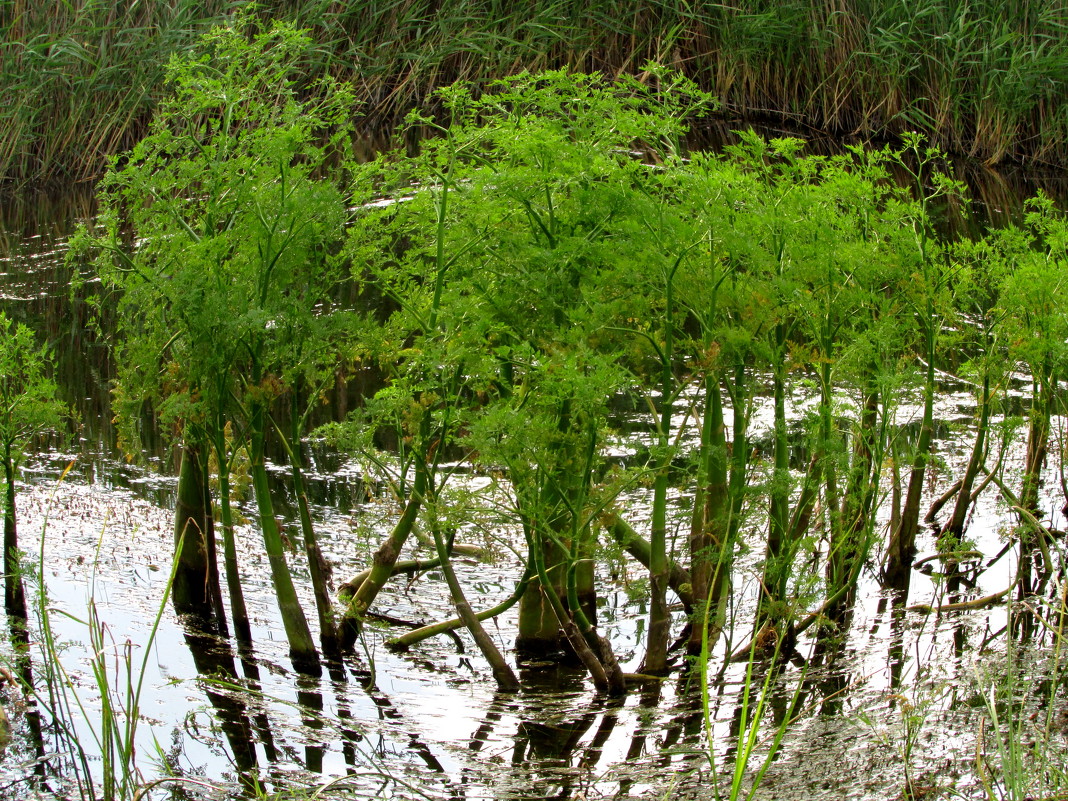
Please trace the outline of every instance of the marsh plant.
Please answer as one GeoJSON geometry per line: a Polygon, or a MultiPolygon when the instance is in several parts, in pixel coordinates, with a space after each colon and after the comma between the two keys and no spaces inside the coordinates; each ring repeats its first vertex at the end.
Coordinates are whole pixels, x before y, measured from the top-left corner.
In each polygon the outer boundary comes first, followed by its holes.
{"type": "MultiPolygon", "coordinates": [[[[254,36],[240,26],[213,29],[194,57],[173,62],[167,73],[171,93],[158,111],[147,137],[101,182],[99,226],[76,241],[75,250],[95,253],[95,266],[109,287],[121,293],[119,407],[124,415],[126,446],[137,451],[145,403],[172,432],[183,453],[175,537],[180,569],[176,575],[174,600],[179,612],[198,612],[218,627],[225,627],[208,485],[208,454],[216,464],[224,565],[234,625],[243,642],[251,640],[233,534],[229,472],[240,450],[247,459],[264,545],[296,670],[319,676],[320,659],[304,609],[297,598],[267,480],[265,442],[276,434],[290,455],[293,478],[302,498],[299,442],[324,381],[332,385],[339,344],[347,337],[345,308],[330,309],[333,289],[342,278],[337,255],[345,217],[344,171],[326,173],[328,163],[344,157],[348,133],[341,116],[353,102],[350,88],[330,83],[311,102],[298,99],[291,77],[299,56],[311,45],[305,36],[282,24],[254,36]],[[131,231],[141,241],[131,248],[131,231]]],[[[305,518],[302,533],[316,589],[322,647],[331,658],[339,654],[314,530],[305,518]]]]}
{"type": "Polygon", "coordinates": [[[20,465],[42,436],[56,431],[62,426],[67,410],[57,397],[56,385],[50,374],[49,353],[37,341],[32,329],[0,312],[0,463],[3,469],[3,497],[5,608],[17,642],[25,647],[26,635],[17,630],[26,624],[28,613],[25,588],[21,578],[22,554],[19,544],[16,484],[20,465]]]}
{"type": "Polygon", "coordinates": [[[1062,579],[1060,591],[1053,596],[1054,600],[1040,608],[1022,608],[1016,614],[1034,615],[1042,628],[1036,642],[1019,642],[1011,636],[1007,639],[1005,652],[996,662],[973,665],[975,687],[986,715],[980,725],[975,754],[976,771],[987,798],[1020,801],[1029,798],[1056,798],[1068,791],[1068,760],[1065,756],[1065,739],[1068,735],[1068,718],[1064,688],[1065,584],[1062,579]]]}
{"type": "MultiPolygon", "coordinates": [[[[100,186],[100,214],[74,241],[71,257],[102,281],[101,307],[117,304],[115,401],[125,449],[136,458],[143,435],[159,425],[180,457],[171,598],[177,611],[247,650],[252,644],[234,535],[233,472],[247,465],[264,554],[294,669],[312,678],[351,659],[391,580],[412,573],[415,592],[446,592],[457,616],[391,639],[397,650],[463,626],[476,644],[502,694],[522,688],[514,666],[581,664],[598,696],[613,697],[664,678],[693,656],[706,683],[716,664],[748,663],[730,798],[752,794],[795,713],[777,708],[770,752],[755,770],[760,728],[791,660],[832,658],[834,632],[848,632],[862,576],[879,577],[899,622],[909,598],[917,549],[926,543],[921,506],[939,474],[934,410],[944,380],[966,377],[977,398],[976,434],[963,475],[928,514],[942,568],[956,583],[971,512],[991,485],[1010,500],[1015,518],[1007,546],[1022,567],[1012,586],[1020,603],[1043,597],[1058,560],[1047,515],[1050,441],[1063,408],[1068,222],[1045,196],[1034,198],[1021,225],[952,243],[940,236],[942,207],[967,208],[966,192],[944,172],[944,154],[918,135],[905,135],[901,149],[851,147],[834,156],[810,155],[801,141],[743,133],[720,155],[685,148],[691,122],[717,108],[717,101],[692,80],[652,61],[617,79],[562,69],[520,73],[480,86],[457,82],[433,94],[433,109],[408,113],[393,145],[366,161],[353,149],[355,88],[323,74],[310,86],[300,67],[319,52],[310,37],[284,22],[265,26],[249,13],[213,30],[166,68],[166,89],[143,139],[113,164],[100,186]],[[385,488],[394,513],[366,568],[334,600],[306,487],[306,440],[322,434],[385,488]],[[608,591],[594,566],[607,540],[641,566],[644,613],[639,672],[624,672],[598,612],[608,591]],[[453,562],[472,521],[493,521],[516,580],[505,601],[479,610],[453,562]],[[1027,454],[1022,469],[1005,468],[1016,453],[993,423],[1010,390],[1026,396],[1027,454]],[[297,548],[287,551],[278,519],[281,492],[295,499],[297,548]],[[483,624],[517,606],[516,641],[504,644],[483,624]],[[350,412],[331,420],[329,392],[352,387],[350,412]],[[306,574],[317,615],[306,614],[297,588],[306,574]],[[289,468],[276,483],[267,478],[272,457],[289,468]],[[430,559],[402,559],[423,542],[430,559]],[[949,523],[938,514],[953,499],[949,523]]],[[[124,733],[107,723],[100,740],[119,767],[119,789],[132,784],[124,733]]],[[[961,611],[990,599],[950,600],[936,611],[961,611]]],[[[87,625],[102,649],[104,627],[90,615],[87,625]]]]}

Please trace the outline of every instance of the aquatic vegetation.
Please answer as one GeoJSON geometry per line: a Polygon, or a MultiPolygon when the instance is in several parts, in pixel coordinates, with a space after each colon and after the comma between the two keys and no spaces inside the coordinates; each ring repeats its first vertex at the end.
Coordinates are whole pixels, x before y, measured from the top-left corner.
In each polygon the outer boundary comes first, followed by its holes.
{"type": "Polygon", "coordinates": [[[16,503],[16,478],[20,465],[39,437],[60,428],[67,411],[57,397],[57,387],[49,372],[49,357],[47,351],[38,345],[34,332],[23,323],[11,319],[0,309],[0,462],[3,468],[4,573],[5,577],[5,610],[18,639],[25,645],[25,630],[21,634],[16,631],[25,625],[28,616],[25,590],[22,580],[21,554],[18,536],[18,517],[16,503]]]}
{"type": "MultiPolygon", "coordinates": [[[[353,98],[344,88],[324,89],[315,102],[301,102],[286,78],[308,40],[281,24],[258,36],[247,38],[244,26],[214,29],[202,42],[202,55],[173,62],[168,75],[175,92],[160,109],[149,135],[102,181],[99,228],[83,233],[76,248],[95,255],[98,272],[109,286],[120,290],[124,367],[118,390],[126,405],[128,446],[136,449],[141,405],[150,402],[184,447],[176,541],[193,555],[181,554],[174,601],[180,612],[198,612],[224,626],[207,497],[207,462],[197,455],[211,448],[219,473],[226,572],[238,630],[246,633],[228,503],[229,468],[238,447],[246,453],[264,539],[295,665],[303,672],[321,674],[319,657],[288,566],[266,476],[265,441],[272,428],[298,442],[306,417],[298,396],[309,389],[313,403],[332,359],[342,310],[334,318],[319,314],[340,276],[332,255],[341,232],[345,207],[338,181],[318,174],[340,151],[319,141],[322,132],[337,124],[353,98]],[[288,423],[269,407],[280,397],[289,397],[288,423]],[[142,244],[130,248],[126,232],[132,228],[142,244]]],[[[332,658],[338,653],[324,577],[314,569],[324,648],[332,658]]],[[[319,567],[314,531],[308,525],[302,530],[311,564],[319,567]]],[[[331,141],[340,149],[348,133],[342,127],[331,141]]],[[[301,466],[295,458],[291,469],[299,482],[301,466]]]]}
{"type": "MultiPolygon", "coordinates": [[[[229,705],[218,688],[260,685],[245,591],[268,575],[307,728],[336,726],[354,776],[359,772],[347,699],[327,724],[323,667],[338,698],[357,685],[385,718],[395,711],[379,691],[381,643],[418,661],[446,631],[490,674],[498,696],[478,731],[490,731],[549,675],[590,687],[591,710],[562,723],[519,719],[515,741],[532,753],[572,753],[600,714],[586,749],[594,763],[622,707],[637,696],[648,711],[672,693],[682,708],[673,737],[704,738],[686,770],[709,772],[721,797],[758,797],[804,710],[835,709],[859,614],[867,604],[888,633],[886,672],[906,795],[928,789],[912,765],[931,719],[956,703],[928,666],[963,659],[963,634],[944,635],[958,615],[1005,603],[1006,629],[986,636],[977,651],[1026,649],[1063,619],[1057,507],[1064,502],[1061,381],[1066,369],[1063,292],[1068,220],[1044,195],[1033,199],[1021,224],[953,239],[941,233],[943,203],[967,213],[966,191],[944,173],[944,153],[910,133],[900,149],[852,147],[834,156],[811,155],[800,140],[743,134],[721,154],[687,151],[688,126],[717,103],[690,78],[651,62],[635,78],[548,70],[438,90],[427,109],[409,114],[392,145],[367,162],[353,151],[353,88],[329,78],[305,93],[297,68],[317,51],[311,39],[283,22],[263,29],[244,15],[169,65],[171,93],[155,114],[147,137],[114,164],[100,186],[100,215],[73,240],[71,260],[117,298],[115,406],[125,449],[135,458],[158,427],[179,459],[170,597],[177,613],[223,645],[213,656],[190,644],[198,671],[222,676],[207,693],[243,781],[256,776],[259,746],[270,763],[278,759],[270,723],[245,700],[229,705]],[[373,492],[378,525],[338,603],[331,597],[322,516],[310,499],[318,436],[354,465],[373,492]],[[940,429],[956,405],[968,407],[962,456],[947,454],[940,429]],[[489,593],[464,556],[493,557],[502,583],[489,593]],[[242,560],[236,535],[243,508],[262,536],[242,560]],[[409,609],[431,594],[443,601],[407,618],[390,607],[402,594],[409,609]],[[910,642],[947,652],[908,665],[905,630],[910,642]],[[244,507],[231,479],[247,469],[252,496],[244,507]],[[718,717],[728,679],[734,686],[729,722],[718,717]],[[628,630],[605,609],[624,597],[628,630]],[[244,685],[231,651],[227,595],[244,685]],[[227,582],[217,567],[216,517],[227,582]],[[991,514],[995,487],[1006,504],[991,514]],[[642,577],[620,588],[626,570],[642,577]]],[[[972,766],[989,797],[1046,791],[1008,743],[1026,726],[1017,706],[999,707],[995,691],[972,766]]],[[[133,735],[110,723],[121,706],[105,673],[102,712],[117,793],[139,782],[127,755],[133,735]]],[[[454,780],[416,736],[414,749],[447,786],[454,780]]],[[[322,747],[307,746],[307,771],[322,772],[322,747]]],[[[347,523],[333,541],[352,550],[358,537],[347,523]]],[[[90,615],[90,639],[99,655],[104,627],[90,615]]],[[[980,680],[1020,688],[1009,658],[1006,676],[980,680]]],[[[130,661],[119,665],[133,686],[142,679],[130,661]]],[[[637,729],[630,748],[640,753],[649,732],[637,729]]]]}
{"type": "MultiPolygon", "coordinates": [[[[88,584],[89,591],[84,618],[55,607],[48,593],[46,559],[48,531],[46,523],[41,531],[32,573],[29,579],[31,602],[23,608],[21,621],[16,610],[7,610],[16,647],[11,673],[4,672],[9,682],[16,675],[15,688],[26,700],[25,713],[36,758],[35,774],[37,784],[50,792],[49,781],[61,783],[63,797],[77,797],[83,801],[131,801],[140,797],[144,781],[138,765],[137,734],[142,718],[140,702],[154,639],[165,611],[168,592],[164,594],[145,643],[117,642],[110,627],[100,616],[95,592],[96,572],[95,563],[88,584]],[[73,677],[64,655],[71,645],[56,634],[56,619],[60,616],[83,628],[84,656],[89,670],[91,693],[73,677]]],[[[167,586],[169,590],[179,563],[175,561],[167,586]]],[[[15,575],[22,582],[21,570],[15,575]]]]}

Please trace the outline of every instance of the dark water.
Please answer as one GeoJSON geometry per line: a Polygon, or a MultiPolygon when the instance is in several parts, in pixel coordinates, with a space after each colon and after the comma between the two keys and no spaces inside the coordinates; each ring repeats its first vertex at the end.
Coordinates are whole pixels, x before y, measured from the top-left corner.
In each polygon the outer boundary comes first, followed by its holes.
{"type": "MultiPolygon", "coordinates": [[[[84,307],[70,296],[62,245],[75,220],[92,213],[86,193],[11,205],[0,227],[0,303],[7,313],[33,326],[52,347],[63,392],[80,419],[66,440],[49,443],[22,470],[18,503],[23,547],[38,564],[71,687],[89,712],[78,728],[83,744],[93,741],[100,694],[90,674],[86,616],[91,598],[103,623],[111,680],[122,685],[125,653],[142,681],[137,763],[146,781],[169,776],[149,797],[240,796],[253,782],[268,791],[333,784],[326,797],[467,798],[712,798],[717,786],[727,798],[736,768],[742,790],[751,786],[790,704],[795,710],[775,759],[761,777],[755,798],[899,798],[910,787],[912,796],[987,798],[974,757],[982,726],[990,726],[981,703],[1005,661],[1006,606],[940,616],[892,612],[870,569],[863,577],[857,608],[836,652],[803,638],[797,662],[764,689],[764,668],[726,662],[726,655],[748,639],[757,591],[760,526],[747,533],[751,549],[738,558],[732,626],[709,661],[707,715],[696,671],[617,701],[598,699],[582,673],[536,665],[523,669],[523,691],[513,696],[497,695],[488,667],[465,633],[427,642],[400,656],[382,645],[398,629],[372,626],[344,669],[313,683],[292,674],[256,529],[246,524],[238,533],[257,651],[243,656],[183,625],[165,602],[175,484],[173,456],[161,446],[144,465],[130,465],[119,455],[107,399],[112,369],[106,337],[94,331],[84,307]]],[[[327,452],[316,452],[311,485],[316,523],[338,582],[362,570],[398,512],[387,496],[364,482],[359,466],[327,452]]],[[[627,590],[642,587],[644,569],[608,552],[601,568],[606,597],[600,620],[628,672],[642,659],[646,609],[627,590]]],[[[505,545],[519,536],[502,520],[463,531],[464,540],[487,548],[488,561],[458,560],[457,569],[476,609],[506,598],[519,576],[505,545]]],[[[941,394],[937,451],[946,468],[931,470],[928,495],[941,494],[970,448],[972,395],[963,387],[941,394]]],[[[375,610],[403,621],[427,622],[453,616],[444,583],[433,572],[412,581],[393,580],[375,610]]],[[[32,780],[34,753],[26,741],[25,707],[17,690],[6,686],[4,703],[16,734],[0,761],[0,783],[17,797],[51,797],[32,780]]],[[[1001,551],[1010,512],[992,491],[983,496],[970,522],[969,536],[987,557],[1001,551]]],[[[973,598],[1010,586],[1015,567],[1011,553],[978,576],[973,598]]],[[[917,571],[908,602],[938,605],[945,588],[917,571]]],[[[1017,658],[1026,679],[1046,677],[1052,652],[1039,647],[1017,658]]],[[[507,654],[515,636],[515,612],[490,623],[489,630],[507,654]]],[[[629,518],[641,521],[652,499],[639,491],[625,498],[629,518]]],[[[1060,488],[1050,485],[1043,500],[1062,529],[1060,488]]],[[[313,605],[307,577],[294,559],[305,609],[313,605]]],[[[1010,471],[1019,469],[1023,442],[1010,446],[1010,471]]],[[[936,551],[929,532],[919,543],[920,559],[936,551]]],[[[770,425],[770,404],[757,411],[755,428],[770,425]]],[[[690,499],[678,493],[672,503],[682,519],[690,499]]],[[[919,410],[905,404],[897,415],[904,426],[919,410]]],[[[1059,454],[1052,454],[1050,476],[1060,471],[1059,454]]],[[[47,748],[56,767],[55,740],[47,748]]]]}

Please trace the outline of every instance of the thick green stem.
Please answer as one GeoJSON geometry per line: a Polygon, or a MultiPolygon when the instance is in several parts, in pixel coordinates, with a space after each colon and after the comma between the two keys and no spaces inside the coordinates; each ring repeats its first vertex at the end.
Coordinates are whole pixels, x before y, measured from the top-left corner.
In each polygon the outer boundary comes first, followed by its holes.
{"type": "Polygon", "coordinates": [[[694,655],[700,653],[704,643],[713,644],[722,626],[722,617],[729,588],[733,553],[727,539],[729,528],[728,464],[721,390],[717,377],[710,373],[705,378],[705,407],[701,439],[701,468],[690,533],[690,553],[693,597],[697,600],[691,619],[692,623],[688,645],[689,652],[694,655]]]}
{"type": "MultiPolygon", "coordinates": [[[[888,546],[882,583],[903,599],[907,595],[916,548],[915,544],[920,522],[920,503],[933,435],[933,407],[935,384],[935,364],[936,346],[942,320],[936,312],[933,294],[936,290],[937,273],[929,249],[928,209],[931,198],[918,171],[906,165],[906,170],[912,174],[920,204],[920,213],[913,222],[925,293],[922,308],[918,303],[915,310],[920,319],[926,363],[923,414],[919,436],[913,456],[908,486],[899,520],[892,530],[888,546]]],[[[922,168],[925,160],[921,157],[918,169],[922,168]]],[[[920,156],[916,146],[916,155],[920,156]]]]}
{"type": "Polygon", "coordinates": [[[213,610],[210,599],[209,562],[207,547],[208,534],[206,500],[204,495],[203,472],[198,448],[187,441],[182,451],[175,512],[174,541],[176,566],[171,595],[176,611],[180,614],[193,614],[206,621],[211,619],[213,610]]]}
{"type": "Polygon", "coordinates": [[[666,598],[669,579],[666,514],[668,479],[666,468],[661,467],[654,481],[653,511],[650,532],[650,553],[649,564],[650,586],[650,607],[646,654],[642,666],[641,672],[652,675],[661,675],[667,672],[666,662],[671,620],[666,598]]]}
{"type": "Polygon", "coordinates": [[[302,471],[295,465],[292,471],[306,553],[320,627],[320,642],[325,656],[334,659],[341,659],[341,648],[335,613],[328,585],[330,568],[319,546],[311,519],[307,495],[303,484],[302,471]]]}
{"type": "Polygon", "coordinates": [[[415,468],[415,481],[401,517],[386,540],[381,544],[374,556],[370,572],[365,580],[353,595],[344,616],[341,635],[343,648],[351,648],[358,634],[358,622],[388,581],[393,572],[393,568],[406,541],[414,528],[427,486],[427,475],[425,459],[417,458],[415,468]]]}
{"type": "Polygon", "coordinates": [[[728,386],[732,409],[732,434],[730,460],[730,475],[728,485],[730,501],[730,509],[727,541],[731,543],[736,542],[747,490],[747,471],[749,462],[748,417],[749,390],[744,362],[740,359],[735,363],[733,380],[728,386]]]}
{"type": "MultiPolygon", "coordinates": [[[[628,523],[615,511],[604,514],[602,524],[607,532],[640,564],[648,569],[650,562],[650,547],[648,542],[628,523]]],[[[688,612],[692,611],[695,604],[695,599],[692,592],[691,575],[686,569],[673,560],[670,561],[668,582],[671,588],[679,598],[688,612]]]]}
{"type": "Polygon", "coordinates": [[[825,491],[825,508],[828,514],[829,522],[832,531],[840,525],[837,519],[840,508],[838,477],[834,455],[838,448],[835,433],[833,414],[833,392],[832,373],[830,360],[833,347],[831,336],[828,332],[823,350],[825,360],[821,367],[820,440],[819,449],[821,457],[823,479],[825,491]]]}
{"type": "Polygon", "coordinates": [[[269,491],[264,452],[264,410],[258,406],[253,408],[250,418],[250,435],[249,446],[250,468],[255,496],[260,516],[261,529],[284,628],[290,645],[290,657],[297,672],[316,677],[321,676],[322,669],[318,653],[315,647],[307,619],[298,599],[284,551],[280,528],[274,513],[273,504],[269,491]]]}
{"type": "Polygon", "coordinates": [[[789,473],[789,447],[785,406],[785,365],[780,361],[785,358],[786,348],[785,325],[779,324],[776,328],[775,343],[780,362],[773,366],[773,395],[774,415],[773,470],[769,495],[769,530],[763,581],[764,603],[783,599],[789,574],[788,555],[790,478],[789,473]]]}
{"type": "Polygon", "coordinates": [[[791,562],[796,553],[798,544],[802,538],[808,531],[816,501],[819,495],[819,491],[825,468],[825,454],[817,451],[810,459],[790,521],[784,554],[787,560],[791,562]]]}
{"type": "MultiPolygon", "coordinates": [[[[541,659],[560,649],[560,622],[542,582],[531,584],[520,600],[518,628],[515,649],[524,658],[541,659]]],[[[565,591],[565,574],[566,566],[555,543],[551,541],[538,546],[542,551],[542,561],[545,566],[545,573],[557,594],[565,591]]]]}
{"type": "Polygon", "coordinates": [[[652,675],[664,675],[667,671],[667,654],[672,620],[667,601],[667,591],[669,583],[669,561],[667,543],[667,496],[672,455],[670,446],[671,440],[673,403],[676,393],[676,381],[673,370],[675,355],[675,291],[674,278],[685,256],[684,250],[677,257],[665,275],[663,325],[662,323],[663,348],[658,348],[660,363],[660,379],[659,418],[656,422],[659,455],[655,474],[649,545],[650,603],[646,653],[642,665],[642,672],[652,675]]]}
{"type": "Polygon", "coordinates": [[[224,638],[229,638],[225,606],[222,595],[219,572],[214,510],[211,499],[209,465],[206,458],[200,458],[202,498],[205,510],[206,530],[205,542],[207,551],[208,565],[209,594],[217,633],[224,638]]]}
{"type": "Polygon", "coordinates": [[[218,467],[219,501],[219,520],[222,532],[224,555],[224,569],[230,602],[231,615],[238,643],[242,648],[252,648],[252,639],[250,621],[243,593],[237,554],[231,499],[229,454],[225,434],[225,429],[221,422],[214,431],[214,449],[218,467]]]}
{"type": "MultiPolygon", "coordinates": [[[[24,687],[32,689],[35,685],[30,653],[30,640],[28,628],[28,609],[19,556],[15,483],[15,465],[10,443],[4,443],[3,459],[5,487],[4,498],[4,547],[5,603],[17,671],[24,687]]],[[[44,777],[45,750],[41,716],[36,704],[30,702],[25,709],[25,717],[29,728],[30,740],[35,750],[39,767],[34,771],[39,777],[44,777]]]]}
{"type": "Polygon", "coordinates": [[[1032,512],[1038,510],[1038,498],[1043,465],[1046,459],[1050,427],[1052,401],[1050,397],[1051,392],[1044,381],[1036,380],[1029,420],[1027,448],[1025,457],[1024,472],[1019,497],[1021,506],[1032,512]]]}
{"type": "Polygon", "coordinates": [[[435,545],[441,569],[447,584],[459,617],[472,636],[477,646],[490,666],[500,692],[517,692],[520,687],[519,681],[495,644],[486,632],[467,600],[454,570],[446,543],[436,519],[431,525],[435,545]]]}
{"type": "Polygon", "coordinates": [[[298,504],[298,511],[320,627],[320,641],[324,654],[331,659],[340,660],[342,655],[341,643],[334,609],[328,584],[330,568],[323,556],[311,518],[303,472],[304,467],[300,436],[301,418],[297,408],[297,393],[293,394],[291,414],[291,434],[285,445],[290,460],[291,475],[298,504]]]}
{"type": "MultiPolygon", "coordinates": [[[[625,687],[618,687],[610,683],[609,677],[599,657],[591,648],[568,613],[547,572],[543,553],[537,545],[531,545],[532,557],[535,564],[541,587],[550,606],[557,619],[556,624],[564,633],[576,654],[591,676],[598,692],[609,694],[620,694],[625,691],[625,687]]],[[[536,532],[529,532],[531,539],[538,536],[536,532]]]]}
{"type": "Polygon", "coordinates": [[[662,366],[660,408],[657,439],[660,452],[654,482],[649,546],[650,603],[646,653],[642,665],[641,672],[652,675],[664,675],[667,671],[667,653],[670,635],[671,615],[667,603],[669,576],[667,544],[667,498],[671,460],[669,447],[674,380],[669,359],[672,352],[671,285],[669,281],[667,305],[668,318],[665,324],[665,346],[662,366]]]}
{"type": "MultiPolygon", "coordinates": [[[[569,610],[568,619],[574,614],[584,614],[589,622],[597,620],[592,570],[583,570],[581,575],[569,572],[587,544],[590,530],[577,520],[588,493],[591,472],[590,463],[595,451],[595,429],[589,432],[583,459],[571,450],[577,425],[568,399],[560,402],[556,429],[559,441],[553,444],[555,451],[537,471],[529,486],[520,489],[519,502],[529,522],[528,528],[540,532],[535,542],[557,597],[568,597],[567,583],[569,579],[582,581],[576,586],[578,606],[569,610]]],[[[542,658],[560,649],[560,624],[550,599],[539,583],[529,588],[520,601],[519,626],[515,647],[524,656],[542,658]]]]}
{"type": "Polygon", "coordinates": [[[976,436],[965,472],[961,479],[956,502],[950,519],[942,531],[952,537],[955,542],[959,542],[963,534],[968,513],[972,503],[972,490],[976,479],[982,468],[985,455],[990,413],[992,403],[989,374],[984,373],[981,394],[976,436]]]}
{"type": "MultiPolygon", "coordinates": [[[[884,582],[886,586],[900,593],[906,592],[908,588],[912,563],[915,557],[916,541],[920,520],[920,504],[923,490],[926,466],[929,460],[933,435],[933,407],[935,384],[934,355],[936,333],[929,327],[927,331],[927,367],[925,376],[923,416],[919,436],[914,453],[908,487],[898,524],[893,530],[887,552],[887,561],[884,573],[884,582]]],[[[929,319],[933,319],[933,310],[929,309],[929,319]]]]}
{"type": "Polygon", "coordinates": [[[1029,420],[1027,447],[1019,499],[1021,507],[1032,515],[1030,520],[1026,515],[1020,525],[1020,595],[1034,591],[1032,584],[1032,562],[1036,546],[1044,546],[1041,532],[1032,522],[1038,515],[1042,471],[1046,458],[1051,420],[1052,398],[1046,380],[1036,378],[1029,420]]]}
{"type": "Polygon", "coordinates": [[[609,695],[621,694],[625,689],[625,679],[609,641],[598,633],[595,626],[585,613],[578,592],[579,583],[575,578],[580,571],[592,579],[594,568],[593,560],[573,558],[569,566],[567,583],[568,597],[568,604],[579,632],[593,653],[597,655],[604,669],[609,686],[609,695]]]}
{"type": "MultiPolygon", "coordinates": [[[[876,450],[881,454],[885,447],[875,440],[881,433],[877,426],[878,420],[879,394],[877,389],[869,388],[864,395],[864,404],[858,429],[855,434],[852,459],[844,496],[841,502],[841,512],[831,529],[831,543],[826,572],[829,593],[835,593],[846,584],[855,561],[861,557],[861,538],[867,527],[871,502],[875,489],[872,481],[876,450]]],[[[848,591],[841,606],[849,606],[852,599],[848,591]]]]}

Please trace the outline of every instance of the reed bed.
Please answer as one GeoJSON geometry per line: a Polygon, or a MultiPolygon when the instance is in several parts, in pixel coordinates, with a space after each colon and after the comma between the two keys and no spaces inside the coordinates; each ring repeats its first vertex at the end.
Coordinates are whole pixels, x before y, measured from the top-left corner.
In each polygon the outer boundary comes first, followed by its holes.
{"type": "MultiPolygon", "coordinates": [[[[737,0],[731,4],[677,0],[647,0],[643,2],[543,0],[517,7],[502,0],[397,0],[375,3],[344,3],[333,0],[266,0],[257,7],[263,18],[284,18],[313,32],[305,70],[310,77],[326,72],[356,83],[363,102],[354,112],[369,130],[387,128],[412,107],[424,104],[434,89],[460,79],[481,83],[521,71],[564,67],[610,74],[638,73],[649,59],[674,67],[720,98],[724,114],[773,121],[841,136],[893,138],[908,130],[922,130],[934,146],[992,164],[1007,160],[1063,165],[1068,159],[1068,0],[957,1],[953,0],[737,0]]],[[[0,174],[9,184],[48,180],[85,181],[99,177],[108,157],[138,140],[162,91],[163,65],[208,26],[248,4],[245,0],[124,4],[103,0],[42,4],[18,0],[0,6],[0,174]]]]}
{"type": "Polygon", "coordinates": [[[182,0],[172,3],[124,3],[84,0],[67,3],[37,3],[15,0],[0,7],[0,175],[15,184],[44,179],[71,182],[91,180],[99,176],[108,156],[130,147],[143,132],[160,91],[165,64],[172,55],[191,44],[209,25],[239,5],[231,0],[215,0],[205,3],[182,0]]]}

